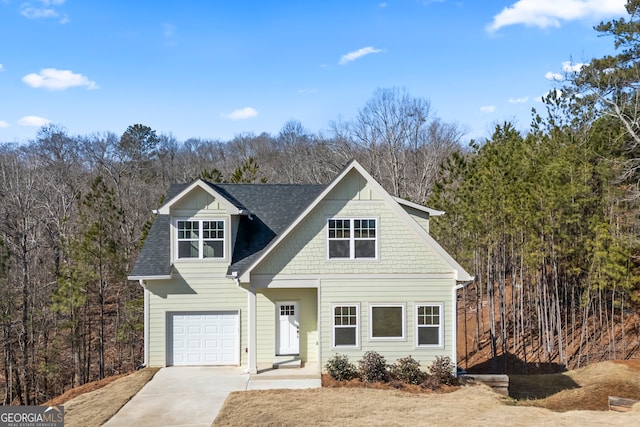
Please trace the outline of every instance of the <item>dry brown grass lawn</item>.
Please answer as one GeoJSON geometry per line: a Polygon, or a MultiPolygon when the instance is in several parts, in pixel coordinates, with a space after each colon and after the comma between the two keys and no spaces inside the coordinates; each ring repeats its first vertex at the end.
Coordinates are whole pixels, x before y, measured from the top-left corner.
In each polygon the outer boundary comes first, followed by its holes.
{"type": "Polygon", "coordinates": [[[356,388],[326,388],[306,390],[278,390],[235,392],[230,395],[213,424],[215,426],[290,426],[307,425],[328,426],[339,425],[343,426],[382,425],[388,426],[415,425],[450,426],[454,425],[477,426],[608,426],[623,426],[640,425],[640,405],[635,405],[633,412],[621,413],[603,411],[583,410],[590,407],[592,400],[598,400],[602,394],[612,391],[616,393],[635,389],[640,373],[624,365],[607,362],[567,373],[554,379],[546,376],[530,376],[531,381],[523,386],[540,395],[549,395],[545,399],[518,401],[495,394],[485,385],[469,385],[450,393],[408,393],[403,391],[356,388]],[[605,387],[612,382],[613,387],[605,387]]]}
{"type": "Polygon", "coordinates": [[[584,410],[604,411],[608,410],[608,396],[614,396],[640,400],[640,360],[628,361],[604,362],[559,374],[555,374],[528,376],[510,376],[511,386],[511,395],[521,400],[519,404],[542,407],[561,412],[579,409],[584,410]]]}
{"type": "Polygon", "coordinates": [[[122,375],[115,377],[110,377],[100,381],[83,385],[71,390],[60,396],[45,403],[45,405],[64,405],[65,413],[65,427],[99,427],[109,419],[141,389],[155,374],[159,370],[155,368],[145,368],[128,375],[122,375]]]}

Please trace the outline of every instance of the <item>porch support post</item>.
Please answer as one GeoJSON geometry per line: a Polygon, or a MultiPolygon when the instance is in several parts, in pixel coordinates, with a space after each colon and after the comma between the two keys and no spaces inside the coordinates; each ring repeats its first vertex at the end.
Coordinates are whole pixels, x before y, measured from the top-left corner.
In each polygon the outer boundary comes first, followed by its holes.
{"type": "Polygon", "coordinates": [[[317,367],[318,373],[322,374],[322,335],[321,312],[321,292],[320,281],[318,280],[316,291],[317,320],[317,340],[316,344],[317,348],[317,361],[318,359],[317,367]]]}
{"type": "Polygon", "coordinates": [[[248,301],[248,374],[257,374],[257,323],[256,319],[257,315],[256,290],[252,288],[247,289],[248,301]]]}

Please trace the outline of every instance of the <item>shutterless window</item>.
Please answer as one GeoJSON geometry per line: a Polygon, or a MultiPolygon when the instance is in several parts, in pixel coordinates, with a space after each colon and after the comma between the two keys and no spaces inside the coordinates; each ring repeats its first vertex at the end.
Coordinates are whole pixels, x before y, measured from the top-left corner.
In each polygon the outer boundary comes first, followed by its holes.
{"type": "Polygon", "coordinates": [[[333,307],[333,347],[358,347],[358,305],[338,305],[333,307]]]}
{"type": "Polygon", "coordinates": [[[403,339],[405,336],[405,324],[404,305],[371,305],[370,308],[370,335],[372,339],[403,339]]]}
{"type": "Polygon", "coordinates": [[[347,259],[376,258],[377,221],[374,219],[329,219],[328,224],[328,255],[330,259],[347,259]]]}
{"type": "Polygon", "coordinates": [[[353,219],[355,258],[376,258],[376,220],[372,219],[353,219]]]}
{"type": "Polygon", "coordinates": [[[224,221],[202,221],[203,235],[203,258],[224,258],[224,221]]]}
{"type": "Polygon", "coordinates": [[[417,330],[417,346],[441,346],[442,326],[442,306],[438,304],[432,305],[417,305],[417,320],[416,324],[417,330]]]}
{"type": "Polygon", "coordinates": [[[193,258],[197,259],[210,258],[224,258],[224,221],[219,220],[215,221],[203,220],[179,220],[176,225],[177,231],[177,254],[178,258],[193,258]]]}

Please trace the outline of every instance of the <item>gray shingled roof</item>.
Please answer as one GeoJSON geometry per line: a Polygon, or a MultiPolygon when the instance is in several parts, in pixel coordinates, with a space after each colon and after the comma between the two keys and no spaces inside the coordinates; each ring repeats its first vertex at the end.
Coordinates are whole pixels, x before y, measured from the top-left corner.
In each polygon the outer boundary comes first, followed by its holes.
{"type": "Polygon", "coordinates": [[[135,278],[139,277],[162,276],[167,276],[171,274],[172,266],[170,259],[170,220],[169,215],[157,215],[132,270],[129,277],[135,278]]]}
{"type": "Polygon", "coordinates": [[[322,185],[290,185],[282,184],[278,185],[262,184],[219,184],[212,187],[224,190],[241,203],[252,213],[252,220],[245,216],[241,217],[232,259],[228,273],[237,272],[241,274],[264,250],[273,239],[280,234],[310,205],[326,186],[322,185]]]}
{"type": "MultiPolygon", "coordinates": [[[[279,234],[286,230],[327,186],[321,185],[266,184],[216,184],[208,183],[214,190],[238,208],[251,212],[251,219],[246,216],[240,216],[239,227],[228,273],[236,272],[240,275],[265,249],[279,234]]],[[[141,250],[130,277],[144,277],[165,276],[170,274],[172,268],[170,256],[170,223],[168,215],[158,215],[141,250]]],[[[166,203],[186,188],[188,184],[171,185],[164,203],[166,203]]]]}

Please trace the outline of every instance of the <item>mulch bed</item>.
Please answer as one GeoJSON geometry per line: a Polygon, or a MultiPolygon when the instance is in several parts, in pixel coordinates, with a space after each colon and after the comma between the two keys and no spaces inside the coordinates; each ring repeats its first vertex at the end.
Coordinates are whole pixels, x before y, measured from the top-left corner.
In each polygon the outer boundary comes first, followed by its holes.
{"type": "Polygon", "coordinates": [[[414,394],[423,393],[451,393],[461,388],[459,386],[451,385],[441,385],[435,390],[419,385],[409,384],[398,382],[397,381],[384,383],[382,382],[377,382],[367,383],[357,378],[347,381],[340,381],[333,379],[329,374],[323,373],[321,379],[322,387],[333,388],[365,388],[383,390],[397,390],[414,394]]]}

